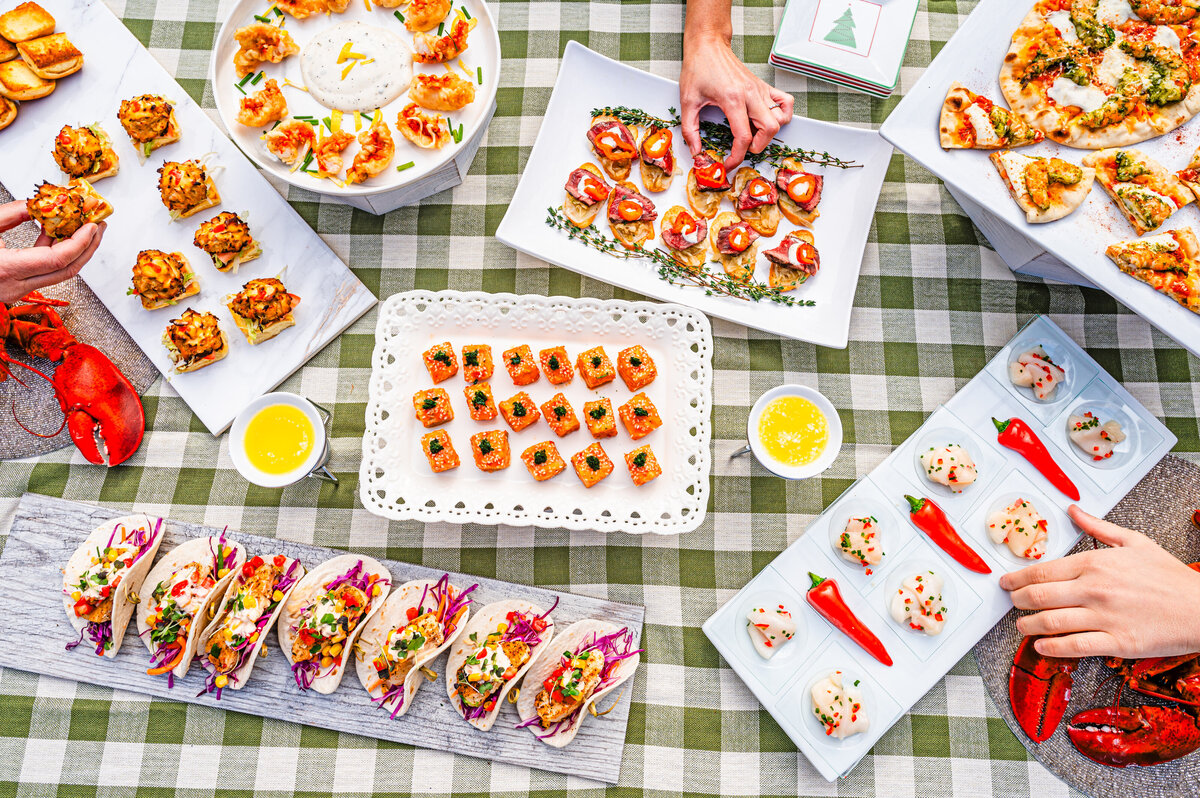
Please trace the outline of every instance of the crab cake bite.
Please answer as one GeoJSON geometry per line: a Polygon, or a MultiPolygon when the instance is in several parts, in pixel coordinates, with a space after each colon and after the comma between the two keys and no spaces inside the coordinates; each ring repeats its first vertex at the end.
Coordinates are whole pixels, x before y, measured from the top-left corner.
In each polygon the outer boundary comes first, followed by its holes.
{"type": "Polygon", "coordinates": [[[171,321],[163,335],[163,342],[178,373],[192,372],[210,365],[225,357],[228,352],[228,341],[225,334],[220,328],[218,318],[210,312],[199,313],[188,307],[179,318],[171,321]]]}
{"type": "Polygon", "coordinates": [[[285,329],[295,325],[293,312],[300,301],[299,296],[289,293],[278,277],[255,278],[244,284],[242,290],[227,297],[227,304],[235,323],[251,345],[257,345],[273,338],[285,329]]]}
{"type": "Polygon", "coordinates": [[[64,187],[44,182],[38,187],[35,195],[26,202],[27,211],[32,219],[41,225],[44,233],[51,238],[60,239],[68,238],[89,222],[98,223],[112,214],[113,208],[86,180],[80,179],[76,185],[64,187]]]}
{"type": "Polygon", "coordinates": [[[211,256],[214,265],[219,271],[236,273],[241,265],[262,255],[262,248],[251,235],[249,225],[234,212],[224,211],[197,227],[193,240],[194,245],[211,256]]]}
{"type": "Polygon", "coordinates": [[[180,252],[170,253],[152,249],[140,251],[133,267],[132,286],[127,293],[139,297],[144,309],[154,310],[176,304],[179,300],[199,293],[200,287],[185,257],[180,252]]]}
{"type": "Polygon", "coordinates": [[[119,160],[109,137],[98,124],[79,127],[63,126],[55,138],[52,157],[73,185],[78,179],[86,179],[91,183],[118,173],[119,160]]]}
{"type": "Polygon", "coordinates": [[[189,217],[201,211],[215,206],[220,203],[220,197],[216,187],[205,165],[195,159],[182,162],[165,162],[159,169],[159,187],[162,203],[170,213],[172,221],[189,217]]]}
{"type": "Polygon", "coordinates": [[[143,159],[147,158],[154,150],[179,140],[181,131],[176,119],[173,105],[166,99],[160,95],[147,94],[122,101],[118,111],[118,119],[143,159]]]}

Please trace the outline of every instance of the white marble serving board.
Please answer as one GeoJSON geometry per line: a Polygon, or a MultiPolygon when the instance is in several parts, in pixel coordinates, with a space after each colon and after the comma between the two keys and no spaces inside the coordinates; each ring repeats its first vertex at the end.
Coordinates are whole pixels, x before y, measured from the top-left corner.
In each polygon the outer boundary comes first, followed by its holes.
{"type": "Polygon", "coordinates": [[[53,137],[64,124],[78,125],[99,122],[111,137],[122,164],[119,175],[99,181],[95,189],[115,206],[102,246],[80,275],[211,432],[221,435],[244,405],[273,389],[374,305],[377,300],[160,65],[101,0],[46,0],[42,3],[85,56],[84,70],[63,80],[49,97],[22,104],[17,120],[0,135],[0,181],[18,198],[29,197],[40,182],[66,183],[51,155],[53,137]],[[263,344],[251,347],[237,328],[222,300],[253,277],[277,276],[302,300],[296,312],[296,326],[263,344]],[[198,277],[202,293],[170,308],[146,312],[137,297],[127,295],[136,254],[145,248],[184,253],[198,277]],[[175,375],[161,339],[165,326],[186,307],[216,313],[231,343],[227,358],[194,373],[175,375]],[[214,175],[222,200],[219,206],[173,224],[159,197],[157,168],[165,161],[205,157],[220,168],[214,175]],[[143,165],[116,117],[120,100],[145,93],[160,93],[174,102],[182,133],[181,141],[156,150],[143,165]],[[192,242],[195,229],[222,209],[242,213],[265,252],[234,275],[220,273],[192,242]]]}

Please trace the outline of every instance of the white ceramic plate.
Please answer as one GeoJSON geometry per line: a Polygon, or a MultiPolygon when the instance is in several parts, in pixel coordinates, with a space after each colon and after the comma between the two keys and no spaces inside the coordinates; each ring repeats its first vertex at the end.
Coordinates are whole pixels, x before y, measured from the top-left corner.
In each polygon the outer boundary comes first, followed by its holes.
{"type": "Polygon", "coordinates": [[[677,305],[504,294],[415,291],[391,296],[381,307],[369,393],[360,480],[361,502],[374,513],[391,518],[671,534],[694,530],[705,517],[710,473],[711,328],[704,315],[677,305]],[[611,398],[614,410],[633,396],[620,378],[593,391],[577,375],[568,385],[552,386],[543,374],[531,386],[514,387],[500,356],[503,350],[528,343],[535,357],[541,349],[565,345],[572,362],[584,350],[600,344],[614,361],[619,350],[637,344],[644,346],[656,364],[658,377],[643,389],[658,409],[664,425],[635,443],[618,422],[619,435],[599,441],[615,466],[612,474],[588,490],[570,466],[570,457],[595,441],[583,423],[583,403],[601,397],[611,398]],[[521,432],[512,432],[501,417],[489,422],[473,422],[467,411],[461,365],[463,344],[490,344],[496,369],[491,383],[496,403],[524,390],[540,405],[562,390],[581,421],[581,429],[559,439],[542,418],[521,432]],[[431,471],[418,443],[427,430],[414,418],[412,394],[433,386],[420,354],[445,340],[453,344],[461,372],[437,385],[448,392],[456,418],[439,428],[447,431],[462,463],[458,468],[438,474],[431,471]],[[512,454],[509,468],[489,474],[475,468],[469,436],[486,429],[508,429],[512,454]],[[534,481],[519,456],[526,448],[546,440],[554,441],[568,468],[547,482],[534,481]],[[623,455],[645,444],[651,445],[664,474],[639,488],[632,484],[623,455]]]}
{"type": "MultiPolygon", "coordinates": [[[[816,307],[791,307],[706,295],[703,288],[671,285],[658,277],[657,269],[645,260],[621,260],[594,250],[545,224],[546,209],[562,205],[565,181],[572,170],[593,157],[586,135],[593,109],[609,105],[638,107],[652,114],[667,116],[669,107],[679,108],[679,84],[615,62],[573,41],[568,43],[540,132],[516,192],[495,236],[506,245],[580,273],[658,299],[689,305],[708,314],[787,337],[839,348],[846,347],[851,309],[869,227],[892,149],[874,131],[848,128],[797,117],[778,134],[781,140],[791,145],[830,153],[865,164],[863,168],[845,169],[808,166],[826,178],[814,233],[821,260],[821,272],[789,295],[816,301],[816,307]]],[[[680,174],[667,192],[648,194],[661,214],[673,204],[688,206],[684,194],[685,175],[680,174]]],[[[690,168],[691,160],[678,129],[674,130],[674,151],[681,169],[690,168]]],[[[760,253],[775,245],[794,225],[784,220],[775,238],[760,240],[760,253]]],[[[756,280],[767,280],[767,261],[759,255],[756,280]]],[[[598,219],[598,229],[609,236],[606,221],[598,219]]],[[[719,114],[706,110],[704,118],[719,119],[719,114]]],[[[630,180],[640,186],[636,169],[630,180]]],[[[723,202],[722,210],[732,210],[732,205],[723,202]]]]}
{"type": "MultiPolygon", "coordinates": [[[[1098,184],[1077,211],[1060,221],[1031,225],[1009,194],[986,151],[942,150],[937,129],[940,109],[950,84],[956,81],[1003,104],[998,75],[1012,35],[1032,6],[1032,1],[983,0],[882,125],[880,134],[950,185],[1029,238],[1147,320],[1191,352],[1200,356],[1200,316],[1123,273],[1103,253],[1112,242],[1138,238],[1136,233],[1098,184]]],[[[1134,146],[1155,159],[1172,172],[1184,168],[1200,141],[1200,121],[1192,120],[1171,133],[1134,146]]],[[[1031,155],[1054,155],[1078,164],[1087,151],[1045,142],[1018,150],[1031,155]]],[[[1186,226],[1199,227],[1194,204],[1177,211],[1158,232],[1186,226]]]]}
{"type": "MultiPolygon", "coordinates": [[[[410,102],[406,92],[381,110],[396,143],[396,154],[390,166],[377,176],[363,183],[341,188],[329,181],[287,167],[268,153],[259,137],[264,129],[245,127],[235,121],[242,97],[232,59],[238,48],[234,35],[237,29],[256,22],[255,15],[264,15],[269,4],[264,0],[241,0],[235,4],[216,40],[209,74],[219,115],[232,138],[256,165],[293,185],[313,191],[348,196],[374,195],[419,182],[445,164],[473,139],[480,126],[487,123],[500,78],[500,48],[497,30],[485,0],[455,0],[455,10],[463,6],[478,23],[468,37],[468,47],[460,57],[473,76],[482,68],[482,84],[476,83],[476,99],[463,110],[446,114],[454,128],[463,125],[462,143],[450,143],[440,149],[428,150],[413,145],[395,131],[397,113],[410,102]],[[412,161],[414,166],[398,173],[395,167],[412,161]]],[[[395,10],[372,5],[370,11],[362,0],[351,0],[345,13],[328,15],[320,14],[301,20],[286,16],[286,26],[301,51],[315,34],[342,23],[359,22],[392,31],[411,44],[413,36],[394,15],[395,10]]],[[[330,112],[304,91],[284,86],[283,79],[304,86],[299,53],[280,64],[261,64],[265,78],[276,78],[287,100],[290,115],[306,115],[321,119],[330,112]]],[[[414,73],[444,74],[447,68],[440,64],[414,64],[414,73]]],[[[353,142],[343,156],[348,168],[359,146],[353,142]]],[[[353,116],[346,113],[342,128],[354,132],[353,116]]],[[[247,93],[261,88],[262,84],[244,86],[247,93]]],[[[465,79],[456,59],[450,65],[465,79]]],[[[446,21],[447,32],[454,15],[453,10],[446,21]]],[[[369,115],[375,109],[360,109],[369,115]]]]}

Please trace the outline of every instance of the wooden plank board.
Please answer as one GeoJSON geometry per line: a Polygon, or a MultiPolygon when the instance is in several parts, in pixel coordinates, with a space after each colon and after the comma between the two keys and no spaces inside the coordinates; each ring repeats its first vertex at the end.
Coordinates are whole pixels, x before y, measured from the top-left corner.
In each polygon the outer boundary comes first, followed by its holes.
{"type": "MultiPolygon", "coordinates": [[[[33,494],[23,495],[0,559],[0,666],[143,693],[149,695],[272,718],[614,783],[618,781],[633,689],[625,689],[613,711],[601,718],[588,717],[575,740],[560,750],[538,741],[529,730],[512,728],[519,719],[514,706],[506,703],[496,724],[485,734],[466,723],[452,706],[444,688],[445,653],[429,664],[442,678],[422,686],[409,713],[394,720],[370,701],[350,665],[340,688],[330,696],[298,689],[272,630],[268,638],[269,656],[259,659],[245,689],[223,691],[222,699],[196,694],[203,686],[205,672],[195,662],[186,677],[169,690],[165,679],[146,675],[148,653],[131,622],[119,654],[111,660],[98,658],[86,643],[69,652],[63,647],[78,636],[64,614],[61,598],[61,570],[81,541],[98,525],[125,512],[33,494]]],[[[463,587],[479,583],[474,595],[476,608],[504,598],[525,598],[548,608],[559,597],[553,617],[559,628],[589,617],[629,626],[640,644],[645,608],[484,578],[451,573],[451,581],[463,587]]],[[[308,569],[341,552],[316,546],[232,532],[227,535],[246,546],[250,556],[281,553],[299,559],[308,569]]],[[[159,557],[186,539],[220,533],[219,529],[167,520],[159,557]]],[[[413,579],[441,577],[440,570],[382,559],[396,585],[413,579]]]]}

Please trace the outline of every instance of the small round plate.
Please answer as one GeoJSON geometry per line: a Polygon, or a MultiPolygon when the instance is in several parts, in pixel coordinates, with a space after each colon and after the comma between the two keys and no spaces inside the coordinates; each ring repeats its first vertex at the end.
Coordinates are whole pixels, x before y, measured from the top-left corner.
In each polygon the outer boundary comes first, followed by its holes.
{"type": "Polygon", "coordinates": [[[804,385],[786,384],[765,392],[754,404],[748,418],[747,437],[752,452],[756,458],[768,471],[782,478],[796,480],[809,478],[820,474],[830,466],[839,454],[843,441],[843,432],[841,420],[831,402],[817,390],[804,385]],[[763,448],[757,432],[759,421],[766,406],[774,399],[792,396],[801,397],[814,403],[826,419],[828,435],[826,446],[821,455],[811,463],[799,466],[792,466],[778,462],[769,456],[763,448]]]}
{"type": "Polygon", "coordinates": [[[274,392],[262,395],[250,403],[239,413],[232,424],[228,438],[230,456],[236,469],[245,479],[258,486],[270,488],[279,488],[298,482],[319,466],[326,452],[327,441],[324,422],[315,405],[306,398],[287,392],[274,392]],[[314,437],[312,448],[307,458],[296,469],[280,474],[272,474],[261,471],[250,463],[245,451],[246,429],[251,419],[263,408],[278,404],[288,405],[300,409],[312,424],[314,437]]]}

